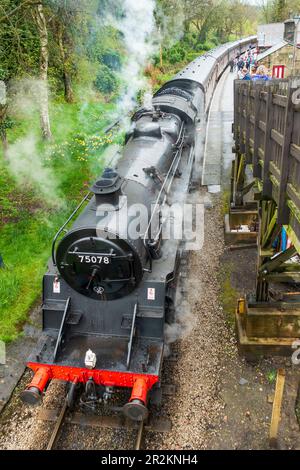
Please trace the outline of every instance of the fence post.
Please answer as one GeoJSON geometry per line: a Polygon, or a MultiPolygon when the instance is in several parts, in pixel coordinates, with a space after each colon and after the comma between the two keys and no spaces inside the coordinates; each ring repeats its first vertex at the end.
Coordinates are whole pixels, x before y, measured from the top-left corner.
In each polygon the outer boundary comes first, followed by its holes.
{"type": "Polygon", "coordinates": [[[254,120],[254,134],[253,138],[254,142],[253,147],[253,176],[257,178],[261,178],[262,169],[259,163],[259,155],[258,151],[259,147],[259,143],[258,139],[259,133],[260,108],[260,93],[262,89],[262,84],[259,82],[254,82],[254,88],[255,92],[254,105],[255,109],[254,120]]]}
{"type": "Polygon", "coordinates": [[[278,201],[278,211],[277,224],[289,224],[289,210],[286,199],[286,193],[291,161],[290,156],[290,147],[292,135],[294,118],[294,110],[292,100],[292,95],[294,90],[291,83],[289,85],[286,104],[285,117],[282,146],[281,155],[280,180],[279,194],[278,201]]]}
{"type": "Polygon", "coordinates": [[[272,195],[272,184],[270,180],[269,169],[270,162],[271,158],[271,149],[272,145],[271,138],[271,133],[273,117],[273,96],[271,84],[268,81],[266,84],[268,88],[267,94],[266,107],[266,117],[265,128],[264,147],[263,149],[264,153],[264,162],[262,174],[263,184],[262,194],[264,198],[265,197],[270,198],[272,195]]]}
{"type": "Polygon", "coordinates": [[[250,107],[251,99],[251,88],[252,82],[250,81],[246,81],[246,87],[245,85],[247,95],[246,98],[246,109],[245,128],[245,152],[246,164],[248,164],[252,163],[251,159],[250,148],[250,115],[251,105],[250,107]]]}

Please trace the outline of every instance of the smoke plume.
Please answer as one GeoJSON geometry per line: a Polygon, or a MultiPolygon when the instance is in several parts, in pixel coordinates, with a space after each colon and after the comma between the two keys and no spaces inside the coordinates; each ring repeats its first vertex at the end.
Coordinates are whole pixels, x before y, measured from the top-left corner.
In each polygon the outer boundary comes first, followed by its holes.
{"type": "MultiPolygon", "coordinates": [[[[49,205],[56,205],[60,203],[56,179],[54,174],[51,169],[47,167],[43,157],[43,153],[39,148],[39,129],[35,131],[29,127],[25,135],[19,137],[14,143],[10,144],[7,152],[8,164],[10,170],[19,185],[30,184],[34,187],[39,190],[41,197],[48,201],[49,205]]],[[[45,83],[41,84],[39,80],[31,79],[20,79],[14,81],[11,85],[11,100],[10,98],[11,111],[14,116],[28,122],[32,122],[33,116],[37,116],[39,107],[39,91],[41,86],[45,86],[45,83]]]]}
{"type": "Polygon", "coordinates": [[[9,167],[11,172],[15,177],[20,185],[30,183],[39,190],[41,195],[48,201],[50,205],[55,205],[58,203],[57,186],[55,178],[51,171],[44,166],[37,148],[37,140],[35,134],[30,134],[11,145],[10,144],[7,155],[9,167]]]}
{"type": "Polygon", "coordinates": [[[117,109],[116,114],[124,120],[124,125],[128,125],[129,121],[127,115],[133,110],[137,103],[137,95],[142,90],[146,91],[145,95],[146,105],[149,107],[151,103],[150,96],[152,96],[152,91],[144,75],[144,69],[158,49],[157,36],[154,14],[156,4],[154,0],[124,0],[122,3],[123,16],[119,19],[114,19],[114,25],[122,33],[123,39],[123,43],[126,53],[126,57],[120,72],[120,78],[122,85],[121,96],[117,104],[117,109]]]}

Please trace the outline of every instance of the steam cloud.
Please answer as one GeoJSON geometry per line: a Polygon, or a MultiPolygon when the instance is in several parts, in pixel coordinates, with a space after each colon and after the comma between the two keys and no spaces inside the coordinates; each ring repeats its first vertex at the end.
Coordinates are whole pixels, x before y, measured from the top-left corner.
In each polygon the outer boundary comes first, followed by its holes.
{"type": "Polygon", "coordinates": [[[192,311],[191,307],[188,301],[180,298],[176,303],[176,308],[175,319],[174,323],[165,325],[165,346],[164,353],[165,357],[169,356],[171,352],[171,344],[179,340],[184,338],[190,334],[194,328],[196,324],[196,320],[195,316],[192,311]]]}
{"type": "MultiPolygon", "coordinates": [[[[41,196],[51,205],[61,204],[58,194],[57,182],[54,174],[51,169],[46,166],[41,153],[38,148],[39,137],[31,130],[27,135],[21,137],[14,143],[9,145],[7,153],[8,163],[10,171],[15,177],[18,184],[23,185],[29,183],[39,190],[41,196]]],[[[41,86],[45,86],[44,81],[42,84],[39,80],[31,79],[18,79],[11,86],[11,91],[14,113],[21,116],[26,119],[31,120],[33,115],[38,109],[39,91],[41,86]]]]}
{"type": "Polygon", "coordinates": [[[136,99],[140,90],[146,90],[145,95],[145,104],[147,107],[151,106],[152,89],[143,74],[145,67],[158,48],[158,44],[155,40],[157,37],[154,14],[156,4],[154,0],[125,0],[121,3],[124,14],[122,18],[114,21],[114,25],[123,35],[123,39],[127,57],[120,72],[120,78],[122,82],[122,88],[121,97],[118,102],[116,114],[121,117],[125,126],[129,124],[128,113],[133,110],[136,105],[136,99]]]}

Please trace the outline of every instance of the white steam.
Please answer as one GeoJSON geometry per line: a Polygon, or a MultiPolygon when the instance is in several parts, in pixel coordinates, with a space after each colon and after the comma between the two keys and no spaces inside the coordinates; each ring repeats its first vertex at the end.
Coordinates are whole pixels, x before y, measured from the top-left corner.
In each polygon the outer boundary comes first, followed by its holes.
{"type": "MultiPolygon", "coordinates": [[[[51,205],[56,205],[61,203],[58,196],[57,182],[54,174],[52,170],[46,166],[43,155],[39,149],[39,138],[31,128],[25,136],[19,138],[15,143],[9,145],[7,153],[8,164],[10,171],[19,185],[31,185],[37,189],[42,197],[51,205]]],[[[10,102],[11,110],[14,116],[25,121],[32,121],[32,119],[37,117],[39,110],[40,87],[46,85],[39,80],[31,79],[20,79],[14,81],[11,85],[11,98],[10,102]]]]}
{"type": "Polygon", "coordinates": [[[196,324],[196,318],[192,311],[191,306],[187,300],[181,298],[177,303],[176,307],[175,318],[174,323],[165,325],[165,346],[164,355],[166,356],[170,355],[171,351],[171,344],[177,341],[186,337],[191,333],[194,328],[196,324]]]}
{"type": "Polygon", "coordinates": [[[121,97],[117,104],[117,115],[122,117],[125,125],[129,123],[129,119],[125,117],[133,110],[136,105],[136,99],[140,90],[146,90],[145,94],[147,107],[151,106],[152,91],[144,75],[144,70],[147,65],[158,48],[158,45],[156,41],[157,35],[154,14],[156,4],[154,0],[123,0],[122,5],[124,15],[115,25],[123,36],[124,46],[127,56],[120,72],[120,78],[122,82],[122,90],[121,97]]]}
{"type": "Polygon", "coordinates": [[[58,203],[56,181],[53,174],[49,169],[44,167],[37,149],[37,138],[32,134],[30,134],[9,146],[8,153],[8,164],[11,172],[16,178],[20,185],[33,184],[40,192],[45,199],[47,198],[48,202],[54,204],[58,203]]]}

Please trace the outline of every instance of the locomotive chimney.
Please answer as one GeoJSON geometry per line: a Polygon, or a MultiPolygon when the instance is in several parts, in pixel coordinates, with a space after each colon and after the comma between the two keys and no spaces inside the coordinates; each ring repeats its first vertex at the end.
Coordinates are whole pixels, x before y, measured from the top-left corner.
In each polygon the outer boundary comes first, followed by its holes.
{"type": "Polygon", "coordinates": [[[91,189],[91,191],[95,194],[96,202],[97,207],[100,205],[114,206],[118,209],[119,198],[122,194],[121,188],[123,180],[118,173],[114,170],[106,167],[100,179],[95,182],[91,189]]]}

